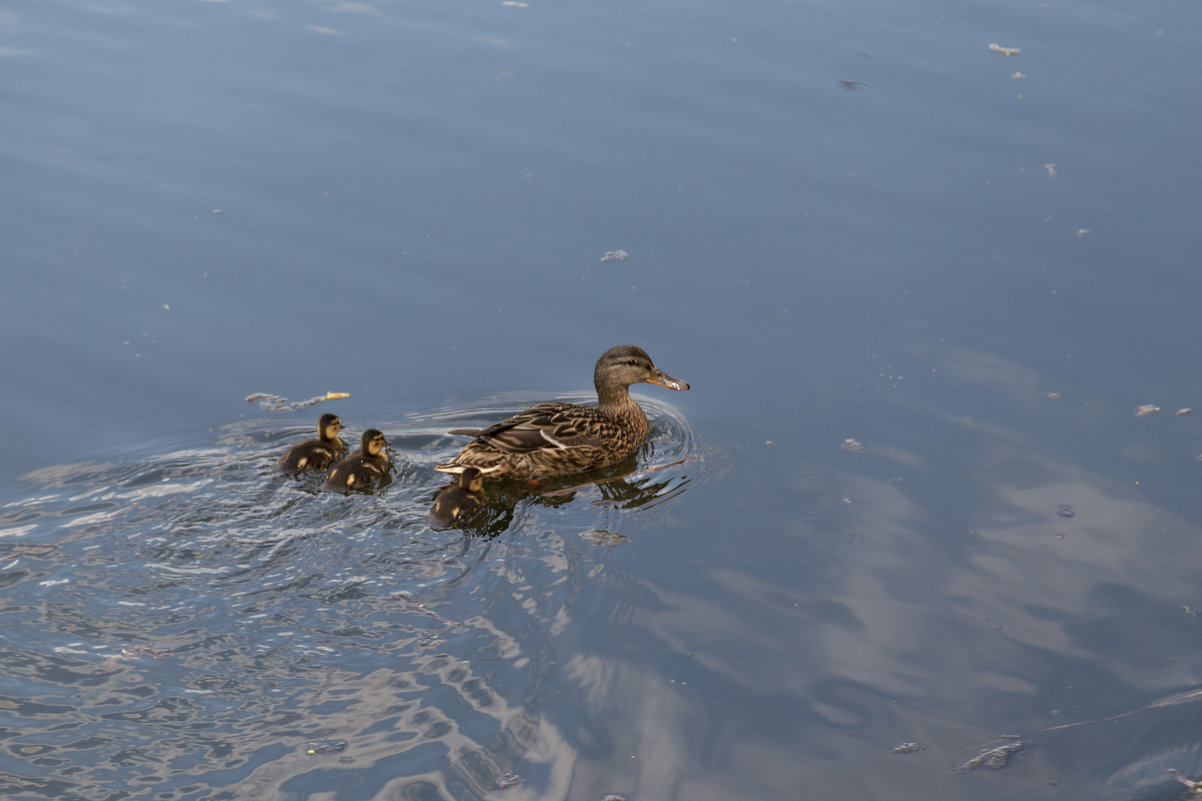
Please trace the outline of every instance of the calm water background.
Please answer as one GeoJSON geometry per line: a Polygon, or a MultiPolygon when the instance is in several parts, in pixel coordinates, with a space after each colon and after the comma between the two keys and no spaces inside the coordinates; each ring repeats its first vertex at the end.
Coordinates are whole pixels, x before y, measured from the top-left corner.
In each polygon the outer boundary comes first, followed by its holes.
{"type": "Polygon", "coordinates": [[[5,444],[0,497],[0,785],[11,798],[148,799],[743,799],[1174,798],[1166,768],[1202,776],[1198,479],[1202,416],[1172,413],[1201,402],[1198,360],[1202,6],[1188,2],[649,2],[645,3],[37,1],[0,10],[0,237],[5,249],[0,331],[5,444]],[[424,516],[440,479],[430,468],[458,447],[445,430],[552,397],[587,398],[592,361],[610,344],[638,343],[692,392],[643,388],[654,436],[633,476],[557,495],[501,498],[475,531],[433,529],[424,516]],[[389,433],[399,471],[379,494],[340,497],[274,475],[272,461],[326,410],[389,433]],[[254,391],[301,400],[330,390],[352,397],[284,414],[243,402],[254,391]],[[955,770],[1005,733],[1022,737],[1004,769],[955,770]]]}

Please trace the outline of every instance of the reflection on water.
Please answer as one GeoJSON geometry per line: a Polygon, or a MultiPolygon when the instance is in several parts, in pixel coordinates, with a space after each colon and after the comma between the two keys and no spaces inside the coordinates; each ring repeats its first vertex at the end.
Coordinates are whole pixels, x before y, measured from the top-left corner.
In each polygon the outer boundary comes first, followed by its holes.
{"type": "MultiPolygon", "coordinates": [[[[957,446],[943,451],[909,439],[910,427],[864,432],[865,449],[849,454],[824,430],[825,456],[803,457],[793,448],[759,448],[732,471],[730,450],[703,444],[673,408],[648,402],[653,441],[640,459],[593,474],[539,485],[491,485],[485,512],[464,530],[431,527],[426,514],[445,477],[431,469],[459,446],[445,431],[467,420],[526,405],[527,397],[384,422],[398,469],[393,482],[375,493],[346,496],[315,491],[319,479],[277,475],[273,460],[308,424],[285,428],[276,418],[238,422],[131,462],[65,464],[26,476],[28,494],[0,508],[0,577],[6,616],[4,704],[13,734],[0,758],[0,780],[32,797],[88,797],[89,786],[134,786],[144,798],[295,797],[353,786],[366,797],[486,798],[501,790],[519,798],[781,798],[803,784],[822,797],[1001,798],[1052,791],[1057,797],[1156,798],[1179,787],[1163,769],[1198,775],[1193,640],[1196,601],[1196,527],[1141,494],[1065,457],[1048,442],[1010,428],[879,397],[877,409],[957,446]],[[1004,762],[983,758],[1003,733],[1022,738],[1004,762]],[[694,537],[699,521],[723,536],[694,537]]],[[[991,383],[996,378],[966,373],[954,380],[991,383]]]]}
{"type": "Polygon", "coordinates": [[[274,468],[280,452],[311,426],[282,427],[274,418],[240,422],[139,462],[83,462],[53,466],[23,476],[31,494],[0,507],[0,586],[5,591],[4,703],[21,730],[0,760],[0,786],[34,797],[88,797],[92,787],[151,787],[155,798],[301,796],[356,785],[358,797],[483,797],[503,786],[535,792],[563,779],[577,747],[525,699],[552,679],[546,639],[579,590],[579,574],[609,549],[590,547],[578,534],[624,521],[680,497],[703,473],[700,447],[682,416],[663,404],[648,404],[653,440],[641,458],[573,483],[490,487],[487,511],[465,531],[430,527],[429,500],[445,477],[430,468],[457,449],[443,422],[493,411],[473,408],[381,425],[392,444],[396,470],[391,483],[370,494],[320,493],[321,476],[282,477],[274,468]]]}
{"type": "Polygon", "coordinates": [[[0,13],[5,119],[0,220],[7,269],[0,307],[7,477],[68,460],[0,488],[0,794],[21,799],[601,799],[614,792],[631,801],[828,799],[1169,799],[1190,791],[1166,772],[1202,778],[1198,465],[1202,415],[1170,415],[1197,402],[1197,155],[1201,4],[997,3],[633,3],[86,2],[18,3],[0,13]],[[476,398],[488,387],[582,384],[599,342],[645,341],[706,390],[675,398],[702,436],[653,397],[653,440],[635,462],[557,484],[492,487],[485,511],[462,530],[431,526],[426,516],[444,479],[431,469],[463,445],[446,430],[492,421],[543,397],[511,396],[407,418],[355,405],[387,398],[413,409],[412,392],[476,398]],[[237,401],[260,387],[304,396],[334,387],[353,396],[325,406],[389,434],[397,467],[389,486],[347,497],[275,473],[273,459],[312,430],[315,409],[180,434],[252,409],[237,401]],[[961,767],[1019,735],[1002,768],[961,767]],[[1022,49],[1014,59],[988,52],[990,41],[1022,49]]]}
{"type": "MultiPolygon", "coordinates": [[[[670,405],[639,398],[652,428],[652,435],[638,453],[614,465],[582,474],[544,478],[537,481],[485,481],[484,486],[486,510],[478,517],[462,521],[462,528],[477,534],[494,536],[506,530],[511,523],[514,510],[520,503],[553,509],[578,501],[597,507],[613,506],[618,509],[650,508],[676,497],[688,487],[691,475],[699,469],[706,457],[699,447],[687,421],[670,405]]],[[[524,408],[520,399],[511,396],[514,407],[489,403],[468,409],[451,410],[418,417],[428,429],[442,432],[457,428],[479,428],[482,422],[524,408]]],[[[573,402],[587,401],[588,395],[566,397],[573,402]]],[[[439,489],[440,494],[451,485],[439,489]]]]}

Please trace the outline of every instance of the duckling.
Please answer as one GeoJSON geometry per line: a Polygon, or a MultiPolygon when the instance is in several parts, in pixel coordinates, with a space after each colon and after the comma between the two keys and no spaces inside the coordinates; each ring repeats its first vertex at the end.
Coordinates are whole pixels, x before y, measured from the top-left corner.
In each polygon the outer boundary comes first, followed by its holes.
{"type": "Polygon", "coordinates": [[[368,429],[362,434],[360,452],[350,455],[338,462],[327,477],[323,487],[329,490],[345,491],[355,489],[368,489],[388,473],[390,463],[388,455],[382,451],[389,443],[378,429],[368,429]]]}
{"type": "Polygon", "coordinates": [[[306,440],[291,447],[280,459],[277,466],[280,471],[292,475],[297,475],[312,470],[324,470],[334,463],[345,448],[344,442],[337,436],[344,427],[337,415],[329,413],[322,415],[317,425],[318,437],[306,440]]]}
{"type": "Polygon", "coordinates": [[[474,467],[467,467],[459,474],[457,483],[446,486],[439,491],[430,515],[438,522],[449,525],[473,517],[482,509],[486,502],[486,494],[483,490],[483,475],[479,469],[474,467]]]}
{"type": "Polygon", "coordinates": [[[475,466],[490,479],[514,479],[537,480],[553,476],[589,471],[617,463],[633,454],[648,437],[649,426],[645,413],[628,393],[630,384],[644,382],[679,391],[691,388],[687,382],[669,376],[656,366],[646,352],[637,346],[626,345],[610,348],[595,362],[594,383],[598,396],[597,407],[561,402],[540,403],[484,429],[455,429],[448,433],[474,437],[454,459],[434,467],[441,472],[458,473],[475,466]]]}

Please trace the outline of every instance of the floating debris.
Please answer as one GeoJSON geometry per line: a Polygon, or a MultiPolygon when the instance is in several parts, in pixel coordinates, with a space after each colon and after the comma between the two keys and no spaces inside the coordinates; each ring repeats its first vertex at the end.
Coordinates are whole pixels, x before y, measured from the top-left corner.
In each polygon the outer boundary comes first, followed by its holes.
{"type": "Polygon", "coordinates": [[[1071,518],[1075,516],[1075,513],[1069,505],[1063,504],[1059,505],[1056,513],[1058,517],[1065,518],[1071,518]]]}
{"type": "Polygon", "coordinates": [[[857,440],[851,437],[844,439],[840,446],[844,450],[856,453],[864,451],[864,446],[857,440]]]}
{"type": "Polygon", "coordinates": [[[1092,233],[1092,230],[1087,228],[1081,228],[1076,231],[1076,236],[1080,237],[1084,237],[1092,233]]]}
{"type": "Polygon", "coordinates": [[[266,393],[256,393],[246,397],[245,402],[258,402],[260,407],[271,411],[280,412],[292,411],[321,403],[328,400],[343,399],[350,397],[349,393],[339,392],[328,392],[324,395],[315,397],[305,401],[297,402],[289,402],[286,398],[266,393]]]}
{"type": "Polygon", "coordinates": [[[906,741],[896,745],[890,750],[894,754],[906,754],[924,750],[925,747],[915,742],[906,741]]]}
{"type": "Polygon", "coordinates": [[[1008,56],[1017,56],[1020,52],[1019,48],[1003,47],[995,43],[988,44],[988,49],[992,52],[999,53],[1008,56]]]}
{"type": "Polygon", "coordinates": [[[1135,416],[1140,417],[1155,413],[1160,411],[1160,407],[1152,404],[1147,404],[1136,407],[1135,416]]]}
{"type": "Polygon", "coordinates": [[[518,786],[523,782],[522,777],[516,774],[507,771],[498,778],[496,783],[498,788],[503,790],[518,786]]]}
{"type": "Polygon", "coordinates": [[[341,739],[324,739],[312,741],[306,743],[306,755],[327,755],[339,753],[345,750],[349,745],[348,741],[341,739]]]}
{"type": "Polygon", "coordinates": [[[863,88],[870,88],[869,84],[863,81],[845,80],[839,80],[839,84],[845,89],[852,91],[857,91],[863,88]]]}
{"type": "Polygon", "coordinates": [[[624,262],[628,260],[629,254],[623,250],[617,250],[613,251],[608,251],[601,257],[600,261],[603,263],[614,261],[624,262]]]}
{"type": "Polygon", "coordinates": [[[1194,793],[1202,793],[1202,782],[1192,781],[1186,778],[1176,770],[1170,768],[1167,772],[1177,781],[1190,789],[1194,793]]]}
{"type": "Polygon", "coordinates": [[[1012,80],[1021,80],[1026,78],[1026,75],[1016,70],[1011,76],[1012,80]]]}
{"type": "Polygon", "coordinates": [[[1047,399],[1052,400],[1057,400],[1061,398],[1061,393],[1057,392],[1049,392],[1046,396],[1047,399]]]}
{"type": "Polygon", "coordinates": [[[607,547],[615,547],[623,544],[629,542],[629,538],[619,533],[606,531],[601,529],[593,529],[582,532],[580,538],[592,545],[607,547]]]}
{"type": "Polygon", "coordinates": [[[1022,741],[1016,741],[993,748],[982,750],[978,755],[959,766],[959,770],[970,771],[982,766],[994,770],[999,770],[1006,766],[1010,753],[1020,751],[1023,747],[1022,741]]]}
{"type": "Polygon", "coordinates": [[[1056,174],[1055,167],[1056,167],[1055,163],[1048,163],[1043,165],[1048,174],[1049,178],[1054,178],[1056,174]]]}
{"type": "Polygon", "coordinates": [[[528,8],[528,3],[521,0],[502,0],[502,6],[507,7],[528,8]]]}
{"type": "Polygon", "coordinates": [[[1179,409],[1175,412],[1175,416],[1184,416],[1192,413],[1192,409],[1187,407],[1179,409]]]}
{"type": "Polygon", "coordinates": [[[449,626],[459,625],[451,620],[430,609],[426,608],[424,603],[415,601],[411,592],[403,590],[391,594],[390,597],[404,603],[411,609],[430,616],[442,623],[449,626]]]}
{"type": "Polygon", "coordinates": [[[131,657],[141,655],[149,656],[155,659],[161,659],[169,657],[172,652],[166,649],[159,649],[142,646],[132,646],[131,648],[122,648],[122,656],[131,657]]]}

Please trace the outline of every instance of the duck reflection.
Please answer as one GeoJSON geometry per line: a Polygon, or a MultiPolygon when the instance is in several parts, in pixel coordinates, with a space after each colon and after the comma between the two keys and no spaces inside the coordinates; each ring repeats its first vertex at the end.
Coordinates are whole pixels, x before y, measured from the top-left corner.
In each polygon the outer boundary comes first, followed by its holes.
{"type": "Polygon", "coordinates": [[[675,473],[660,474],[666,468],[683,464],[685,460],[662,466],[639,468],[635,458],[631,457],[609,475],[604,475],[582,482],[578,480],[561,486],[544,488],[532,499],[540,505],[557,506],[572,500],[579,491],[595,487],[601,496],[592,503],[613,505],[625,509],[632,509],[654,505],[683,493],[690,482],[688,476],[675,473]]]}
{"type": "Polygon", "coordinates": [[[686,459],[666,465],[640,469],[637,454],[607,468],[571,476],[557,477],[534,482],[507,480],[484,483],[485,476],[473,468],[466,469],[455,482],[438,489],[430,513],[431,520],[441,526],[459,528],[476,535],[494,537],[506,530],[513,518],[515,508],[524,501],[543,507],[554,508],[569,505],[581,492],[592,491],[601,495],[591,502],[596,505],[613,505],[625,510],[650,506],[683,493],[690,483],[689,477],[678,473],[660,473],[665,469],[683,464],[686,459]]]}

